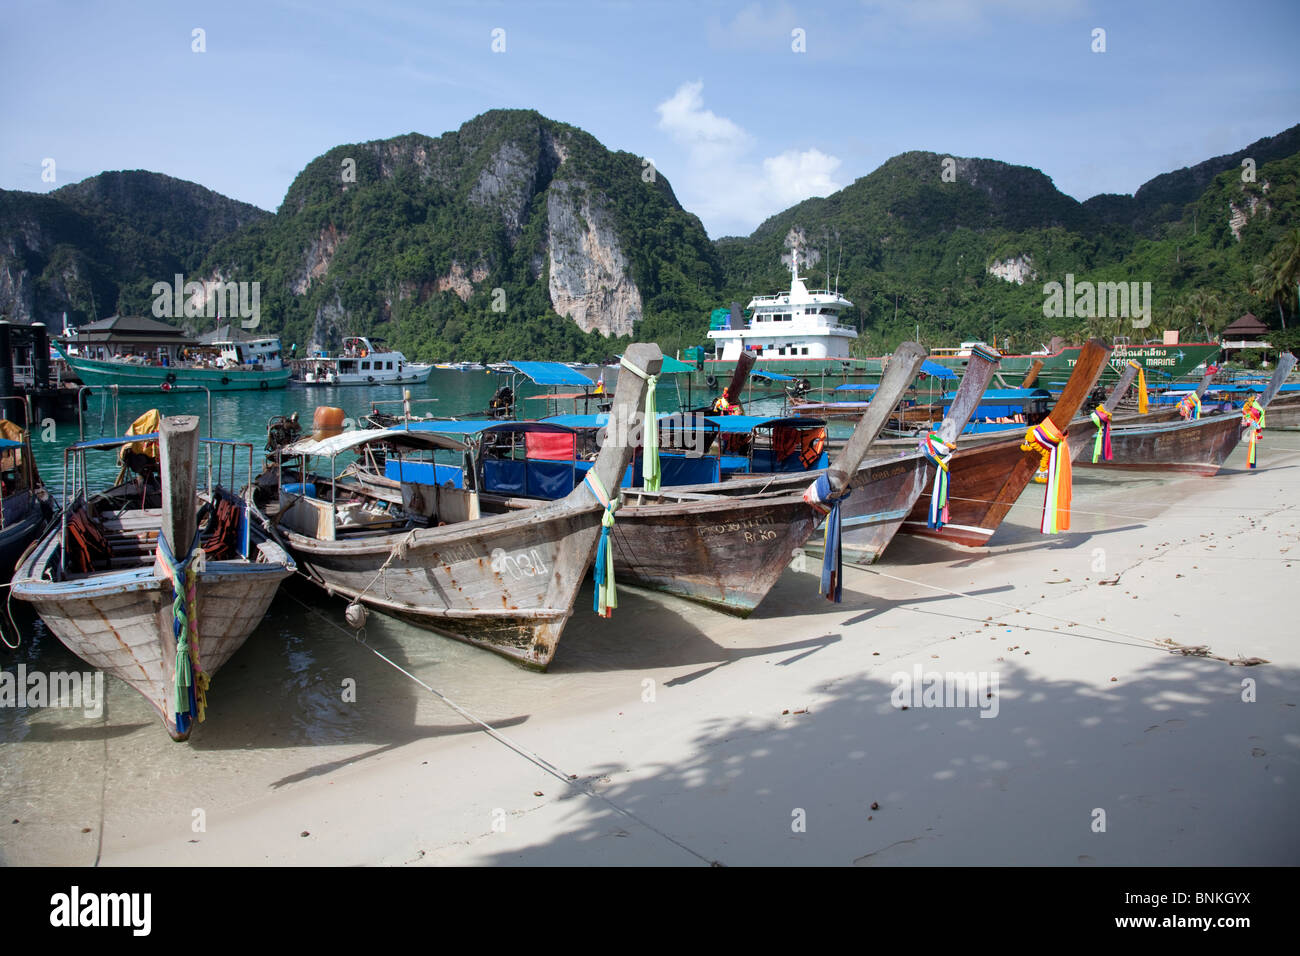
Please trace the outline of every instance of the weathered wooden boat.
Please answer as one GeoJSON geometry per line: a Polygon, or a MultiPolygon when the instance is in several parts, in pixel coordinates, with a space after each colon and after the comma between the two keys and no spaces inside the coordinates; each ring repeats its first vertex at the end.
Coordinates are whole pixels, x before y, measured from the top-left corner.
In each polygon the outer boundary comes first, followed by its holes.
{"type": "MultiPolygon", "coordinates": [[[[8,580],[19,558],[44,531],[55,514],[57,509],[40,476],[31,448],[29,430],[5,419],[0,419],[0,583],[8,580]]],[[[0,401],[11,404],[20,404],[27,412],[27,399],[23,396],[8,396],[0,401]]]]}
{"type": "MultiPolygon", "coordinates": [[[[254,500],[262,518],[309,574],[328,592],[403,618],[431,630],[495,652],[529,666],[545,669],[553,658],[579,588],[597,550],[611,498],[634,450],[628,439],[635,431],[648,376],[657,375],[663,358],[656,345],[637,344],[627,348],[611,415],[610,435],[583,481],[564,497],[531,508],[484,515],[476,489],[401,481],[401,506],[367,493],[354,482],[339,482],[338,455],[365,452],[367,446],[401,451],[402,447],[464,449],[464,443],[455,437],[420,431],[416,424],[397,429],[355,431],[293,443],[275,452],[278,467],[260,479],[254,500]],[[330,473],[311,471],[306,462],[329,458],[330,473]]],[[[597,569],[598,582],[608,580],[602,568],[597,569]]]]}
{"type": "MultiPolygon", "coordinates": [[[[1259,429],[1245,421],[1242,412],[1232,411],[1184,420],[1114,425],[1111,430],[1112,457],[1100,456],[1097,461],[1083,457],[1079,463],[1082,467],[1189,473],[1204,476],[1214,476],[1242,439],[1259,429]]],[[[1294,366],[1296,359],[1289,353],[1283,353],[1265,390],[1255,401],[1256,408],[1266,410],[1294,366]]]]}
{"type": "Polygon", "coordinates": [[[200,441],[196,416],[162,418],[158,433],[78,441],[64,452],[64,500],[68,502],[60,521],[21,562],[14,576],[13,595],[32,604],[58,640],[89,664],[124,681],[153,705],[174,740],[185,740],[205,715],[207,683],[244,642],[262,619],[281,582],[295,570],[292,558],[249,523],[246,499],[222,487],[225,451],[230,450],[232,483],[237,453],[246,449],[251,474],[252,445],[204,439],[201,444],[218,455],[217,482],[213,485],[210,457],[208,488],[198,489],[196,472],[200,441]],[[103,492],[87,495],[84,456],[115,449],[135,469],[128,480],[103,492]]]}
{"type": "MultiPolygon", "coordinates": [[[[1023,449],[1024,433],[1016,437],[985,442],[957,450],[950,461],[948,496],[949,520],[939,528],[929,520],[930,495],[923,492],[900,530],[905,533],[927,536],[957,545],[977,547],[986,545],[1012,507],[1039,471],[1040,454],[1023,449]]],[[[1109,347],[1094,338],[1082,348],[1067,384],[1047,418],[1037,428],[1042,429],[1048,423],[1059,433],[1064,433],[1090,393],[1106,361],[1109,347]]]]}
{"type": "MultiPolygon", "coordinates": [[[[852,471],[849,496],[840,503],[841,547],[844,560],[858,564],[871,564],[882,555],[926,487],[933,485],[938,462],[951,456],[951,447],[991,380],[998,363],[997,353],[981,346],[973,351],[969,367],[947,416],[934,438],[891,440],[874,443],[852,471]]],[[[689,486],[678,490],[736,495],[774,494],[794,490],[811,476],[769,475],[740,475],[716,485],[689,486]]],[[[887,418],[892,407],[882,402],[875,414],[887,418]]]]}

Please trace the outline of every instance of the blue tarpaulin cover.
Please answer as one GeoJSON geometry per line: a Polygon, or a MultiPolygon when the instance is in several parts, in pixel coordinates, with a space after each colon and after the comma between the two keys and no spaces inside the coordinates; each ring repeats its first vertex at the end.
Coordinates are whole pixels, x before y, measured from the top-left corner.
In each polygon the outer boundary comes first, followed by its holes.
{"type": "Polygon", "coordinates": [[[931,376],[942,379],[954,379],[958,377],[956,372],[946,367],[927,359],[922,362],[920,371],[931,376]]]}
{"type": "Polygon", "coordinates": [[[547,386],[578,386],[592,389],[596,383],[590,378],[562,363],[554,362],[512,362],[507,364],[526,376],[536,384],[547,386]]]}

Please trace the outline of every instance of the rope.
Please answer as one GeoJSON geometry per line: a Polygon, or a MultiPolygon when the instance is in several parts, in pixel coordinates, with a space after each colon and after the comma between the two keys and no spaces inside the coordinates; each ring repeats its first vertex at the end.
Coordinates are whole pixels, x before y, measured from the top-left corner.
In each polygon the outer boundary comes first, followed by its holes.
{"type": "Polygon", "coordinates": [[[413,529],[394,543],[387,558],[366,586],[355,598],[355,602],[360,602],[365,595],[382,576],[395,558],[405,561],[417,529],[413,529]]]}
{"type": "Polygon", "coordinates": [[[513,740],[401,666],[362,639],[359,632],[350,632],[295,595],[289,594],[297,603],[368,650],[381,660],[439,699],[444,704],[468,722],[478,727],[496,741],[579,793],[601,801],[617,813],[638,824],[709,866],[720,865],[669,834],[659,829],[605,795],[593,790],[590,786],[579,782],[576,774],[568,774],[543,757],[513,740]]]}
{"type": "Polygon", "coordinates": [[[1082,627],[1100,631],[1135,642],[1173,653],[1216,660],[1237,666],[1251,666],[1270,662],[1262,658],[1238,656],[1234,658],[1211,654],[1207,645],[1184,645],[1169,639],[1152,639],[1096,624],[1083,623],[1032,609],[971,594],[886,573],[874,568],[862,567],[862,571],[902,583],[938,591],[946,594],[1000,607],[1062,623],[1070,627],[1082,627]]]}
{"type": "Polygon", "coordinates": [[[656,394],[657,376],[650,375],[630,362],[624,357],[620,357],[620,366],[628,370],[646,382],[643,437],[643,488],[647,491],[656,492],[660,490],[661,480],[661,465],[660,461],[656,394]]]}
{"type": "Polygon", "coordinates": [[[593,569],[594,590],[593,609],[597,614],[605,618],[612,617],[612,610],[618,606],[614,572],[614,560],[610,537],[615,521],[615,512],[620,502],[618,498],[610,498],[594,468],[587,472],[584,480],[589,489],[605,510],[602,516],[600,537],[593,569]]]}

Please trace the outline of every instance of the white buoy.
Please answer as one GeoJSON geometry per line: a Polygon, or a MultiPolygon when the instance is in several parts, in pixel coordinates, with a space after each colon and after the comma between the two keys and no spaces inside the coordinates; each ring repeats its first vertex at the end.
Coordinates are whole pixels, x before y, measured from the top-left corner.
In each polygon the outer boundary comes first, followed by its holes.
{"type": "Polygon", "coordinates": [[[354,629],[360,629],[365,626],[367,618],[367,610],[365,606],[359,602],[353,602],[348,605],[345,612],[345,619],[349,625],[354,629]]]}

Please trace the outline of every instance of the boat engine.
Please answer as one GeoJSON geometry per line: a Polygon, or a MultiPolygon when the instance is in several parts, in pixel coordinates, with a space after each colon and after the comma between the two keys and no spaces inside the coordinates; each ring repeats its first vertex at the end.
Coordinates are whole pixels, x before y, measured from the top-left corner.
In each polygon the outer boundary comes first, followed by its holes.
{"type": "Polygon", "coordinates": [[[786,387],[787,394],[795,397],[802,398],[806,396],[811,389],[811,382],[806,378],[797,379],[786,387]]]}
{"type": "Polygon", "coordinates": [[[267,432],[267,440],[265,450],[271,452],[295,442],[301,437],[301,426],[296,412],[289,416],[274,416],[269,422],[267,432]]]}
{"type": "Polygon", "coordinates": [[[492,418],[505,419],[512,416],[515,399],[513,389],[508,386],[501,386],[495,393],[489,403],[489,410],[492,418]]]}

